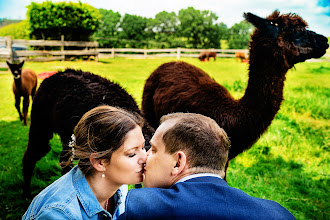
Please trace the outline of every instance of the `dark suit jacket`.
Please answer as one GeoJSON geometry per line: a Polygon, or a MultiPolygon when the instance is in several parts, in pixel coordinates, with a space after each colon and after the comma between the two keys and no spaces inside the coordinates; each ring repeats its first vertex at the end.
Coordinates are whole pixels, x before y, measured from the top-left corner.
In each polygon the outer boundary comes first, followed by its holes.
{"type": "Polygon", "coordinates": [[[289,211],[274,201],[266,200],[252,197],[240,190],[235,188],[229,187],[225,181],[216,177],[197,177],[186,181],[177,183],[168,189],[153,188],[133,189],[129,191],[126,198],[125,213],[118,219],[209,219],[237,219],[276,220],[281,219],[286,220],[295,218],[289,211]]]}

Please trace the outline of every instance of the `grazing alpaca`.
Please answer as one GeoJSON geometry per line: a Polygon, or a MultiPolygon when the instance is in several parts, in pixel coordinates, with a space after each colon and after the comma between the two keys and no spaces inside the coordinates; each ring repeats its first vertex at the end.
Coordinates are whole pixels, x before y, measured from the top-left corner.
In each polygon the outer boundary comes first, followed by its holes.
{"type": "MultiPolygon", "coordinates": [[[[60,162],[68,160],[70,156],[68,153],[69,148],[68,144],[71,139],[74,127],[78,122],[83,114],[89,110],[102,104],[120,107],[142,115],[133,97],[117,84],[99,76],[87,72],[77,71],[72,69],[68,69],[63,72],[60,72],[44,80],[41,84],[37,92],[32,106],[31,117],[31,122],[28,145],[23,158],[23,172],[25,184],[23,191],[24,196],[29,196],[30,192],[30,183],[36,162],[44,156],[50,151],[49,140],[53,137],[53,133],[59,134],[63,145],[63,149],[60,158],[60,162]]],[[[144,128],[142,128],[146,141],[150,140],[152,133],[155,131],[145,122],[144,128]]],[[[62,174],[69,171],[72,167],[67,167],[62,170],[62,174]]]]}
{"type": "Polygon", "coordinates": [[[15,106],[18,112],[21,121],[22,119],[25,126],[26,124],[27,126],[27,116],[30,100],[30,96],[34,98],[35,93],[37,86],[37,76],[33,70],[27,69],[22,69],[24,62],[24,61],[18,64],[12,64],[7,61],[7,65],[8,65],[14,77],[13,88],[12,86],[15,97],[15,106]],[[20,108],[21,97],[23,97],[23,106],[22,110],[23,114],[21,113],[20,108]]]}
{"type": "Polygon", "coordinates": [[[234,158],[245,150],[250,148],[258,139],[271,123],[279,109],[283,98],[283,87],[287,71],[299,62],[303,62],[307,59],[321,57],[329,46],[326,38],[306,29],[307,24],[302,18],[294,14],[286,14],[280,15],[278,11],[274,11],[266,20],[250,13],[244,14],[245,18],[257,28],[251,37],[250,48],[250,63],[248,84],[244,96],[236,101],[227,90],[199,68],[183,62],[172,62],[163,64],[154,71],[147,80],[144,89],[142,105],[142,110],[147,120],[152,127],[158,127],[160,116],[173,112],[186,112],[199,113],[213,118],[227,132],[232,144],[229,154],[229,160],[234,158]]]}
{"type": "Polygon", "coordinates": [[[216,58],[216,52],[206,51],[208,50],[200,52],[198,59],[199,57],[200,61],[205,61],[205,58],[208,62],[211,56],[212,57],[213,57],[215,62],[216,58]]]}
{"type": "Polygon", "coordinates": [[[235,52],[236,61],[238,61],[240,59],[242,63],[244,59],[245,61],[247,58],[246,54],[243,52],[235,52]]]}

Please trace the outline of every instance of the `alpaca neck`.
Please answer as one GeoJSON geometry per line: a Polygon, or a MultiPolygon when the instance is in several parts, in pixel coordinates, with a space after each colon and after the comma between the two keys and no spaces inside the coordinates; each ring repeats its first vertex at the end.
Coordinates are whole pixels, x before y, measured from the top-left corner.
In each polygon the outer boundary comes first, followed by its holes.
{"type": "Polygon", "coordinates": [[[268,51],[268,55],[266,52],[262,53],[255,53],[251,48],[250,64],[250,68],[248,85],[246,89],[245,94],[240,101],[241,106],[247,113],[255,119],[260,119],[263,124],[267,127],[271,122],[277,112],[280,108],[281,103],[283,99],[283,90],[285,78],[285,75],[289,68],[285,66],[287,66],[285,60],[279,60],[274,57],[274,50],[266,48],[263,48],[263,51],[268,51]]]}

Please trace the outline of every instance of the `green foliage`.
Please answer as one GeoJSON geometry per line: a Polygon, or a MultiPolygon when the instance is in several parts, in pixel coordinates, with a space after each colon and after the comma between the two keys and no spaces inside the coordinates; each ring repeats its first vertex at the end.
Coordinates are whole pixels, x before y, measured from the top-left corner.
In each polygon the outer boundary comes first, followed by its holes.
{"type": "Polygon", "coordinates": [[[218,48],[220,43],[220,26],[216,25],[215,22],[218,18],[214,13],[207,10],[202,11],[194,9],[193,7],[189,7],[186,9],[180,9],[178,17],[180,21],[179,30],[179,36],[187,38],[187,47],[198,48],[218,48]]]}
{"type": "Polygon", "coordinates": [[[120,22],[121,15],[110,10],[100,9],[101,19],[101,26],[95,34],[94,37],[100,44],[100,46],[109,47],[128,47],[167,48],[179,47],[190,48],[221,48],[220,39],[224,40],[228,39],[228,27],[223,23],[216,23],[218,18],[213,12],[196,10],[192,7],[180,10],[179,16],[174,12],[169,12],[163,11],[159,13],[153,18],[149,18],[133,15],[125,14],[120,22]]]}
{"type": "Polygon", "coordinates": [[[169,48],[174,47],[178,47],[183,45],[177,42],[181,40],[176,36],[177,27],[178,29],[177,25],[179,21],[177,16],[175,12],[171,12],[171,13],[164,11],[157,14],[156,14],[155,18],[150,20],[149,23],[149,32],[154,32],[154,39],[155,41],[163,43],[164,44],[160,47],[165,47],[169,48]]]}
{"type": "Polygon", "coordinates": [[[114,12],[111,10],[99,9],[99,10],[101,17],[101,21],[98,30],[94,33],[94,38],[98,40],[99,44],[99,47],[121,47],[118,45],[120,45],[118,41],[118,29],[120,22],[121,16],[118,12],[114,12]],[[111,38],[108,37],[111,36],[111,38]]]}
{"type": "Polygon", "coordinates": [[[0,18],[0,28],[11,24],[21,22],[21,20],[15,20],[4,18],[0,18]]]}
{"type": "Polygon", "coordinates": [[[228,45],[230,49],[247,49],[248,47],[248,42],[250,41],[250,37],[251,31],[253,27],[251,24],[245,21],[241,21],[240,23],[237,23],[232,26],[229,30],[228,45]]]}
{"type": "Polygon", "coordinates": [[[28,7],[27,17],[30,27],[30,37],[36,39],[61,39],[61,35],[64,35],[66,40],[81,40],[86,41],[98,28],[100,21],[100,15],[98,10],[87,4],[67,2],[61,2],[55,3],[50,1],[46,1],[40,4],[32,2],[28,7]]]}
{"type": "MultiPolygon", "coordinates": [[[[279,111],[269,128],[253,146],[230,162],[227,181],[229,185],[241,189],[252,196],[276,201],[291,211],[297,219],[328,219],[330,207],[328,201],[329,175],[330,171],[329,160],[329,133],[330,105],[329,100],[330,70],[330,62],[307,62],[298,64],[288,72],[284,90],[284,100],[279,111]]],[[[22,158],[27,144],[29,127],[22,125],[14,106],[14,96],[11,90],[11,86],[13,81],[11,73],[7,72],[0,73],[0,94],[2,101],[0,108],[0,207],[0,218],[9,219],[20,219],[30,203],[31,199],[25,200],[21,198],[23,180],[22,173],[22,158]]],[[[68,67],[91,72],[115,81],[125,88],[135,99],[140,106],[142,99],[143,87],[146,79],[158,66],[166,62],[173,61],[173,58],[131,59],[123,58],[116,58],[114,59],[100,59],[100,62],[63,62],[59,61],[49,62],[27,62],[24,67],[32,69],[38,73],[51,70],[63,70],[68,67]]],[[[243,96],[248,80],[248,64],[237,62],[232,58],[220,58],[213,62],[201,62],[197,59],[189,58],[181,59],[202,69],[218,82],[226,87],[233,96],[238,99],[243,96]]],[[[60,177],[60,170],[58,160],[61,150],[60,138],[56,135],[51,141],[51,151],[37,163],[32,182],[32,190],[35,195],[55,180],[60,177]]]]}
{"type": "Polygon", "coordinates": [[[1,28],[0,29],[0,36],[9,36],[13,39],[29,39],[28,25],[26,21],[24,20],[17,23],[13,23],[6,26],[4,26],[1,28]]]}
{"type": "Polygon", "coordinates": [[[147,19],[141,16],[125,14],[122,21],[119,27],[123,30],[120,32],[120,38],[130,39],[131,40],[136,41],[134,42],[128,42],[128,47],[142,47],[144,46],[144,42],[143,42],[146,38],[147,36],[145,31],[147,27],[147,19]]]}

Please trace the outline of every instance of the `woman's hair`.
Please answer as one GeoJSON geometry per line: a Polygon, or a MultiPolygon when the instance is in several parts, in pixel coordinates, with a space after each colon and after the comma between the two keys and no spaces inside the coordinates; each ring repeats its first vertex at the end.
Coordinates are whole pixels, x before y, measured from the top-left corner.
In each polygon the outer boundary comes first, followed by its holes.
{"type": "MultiPolygon", "coordinates": [[[[123,144],[126,138],[126,134],[138,126],[142,127],[144,122],[143,118],[139,115],[137,113],[129,112],[121,108],[103,105],[92,109],[84,114],[74,129],[75,140],[72,145],[73,159],[78,160],[78,166],[86,176],[92,174],[93,170],[94,170],[89,158],[104,159],[109,163],[112,153],[115,151],[123,144]]],[[[70,164],[71,161],[67,161],[66,165],[70,164]]]]}

